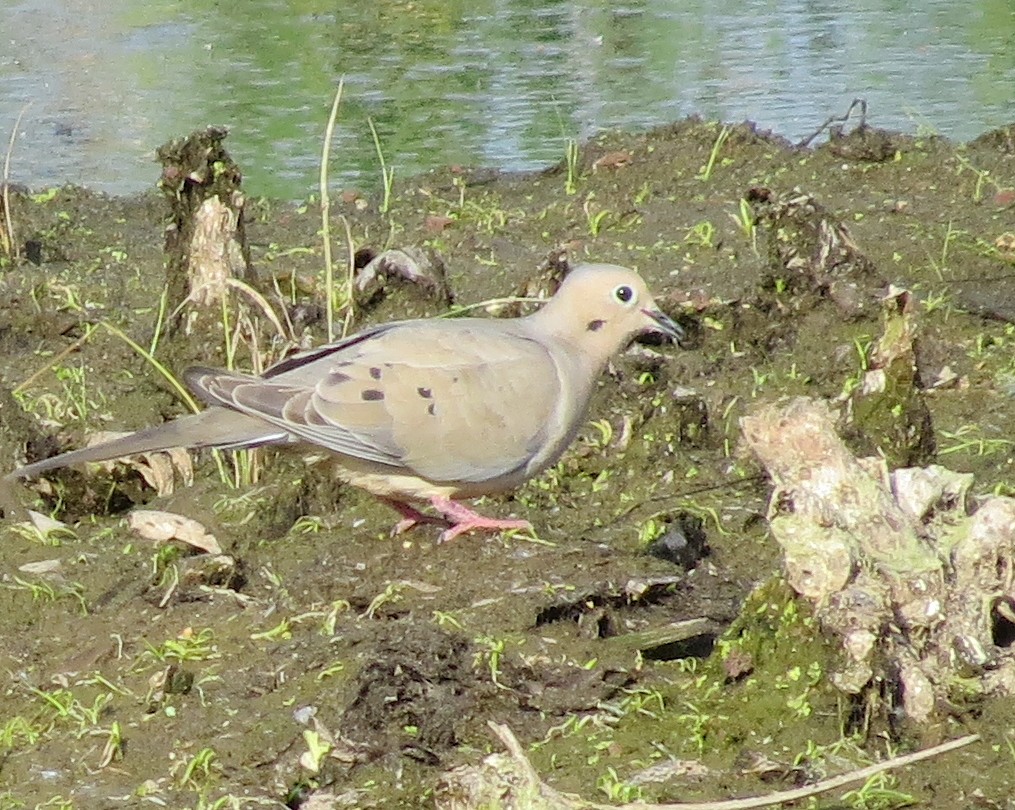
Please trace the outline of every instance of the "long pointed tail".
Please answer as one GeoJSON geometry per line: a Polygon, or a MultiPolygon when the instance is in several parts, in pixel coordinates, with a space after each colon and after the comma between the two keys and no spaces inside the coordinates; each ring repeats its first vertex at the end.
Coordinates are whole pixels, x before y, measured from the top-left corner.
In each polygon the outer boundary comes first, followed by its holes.
{"type": "Polygon", "coordinates": [[[141,430],[127,436],[94,446],[71,451],[21,467],[3,477],[7,480],[31,477],[50,470],[80,463],[100,461],[177,447],[199,448],[204,447],[236,449],[290,441],[290,437],[285,433],[257,418],[219,407],[213,407],[199,413],[181,417],[169,422],[141,430]]]}

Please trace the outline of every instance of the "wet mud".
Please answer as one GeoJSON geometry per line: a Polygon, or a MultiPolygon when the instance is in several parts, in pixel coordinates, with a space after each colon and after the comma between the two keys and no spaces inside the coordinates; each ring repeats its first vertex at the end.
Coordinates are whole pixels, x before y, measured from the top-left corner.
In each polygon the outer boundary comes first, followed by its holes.
{"type": "MultiPolygon", "coordinates": [[[[207,455],[61,471],[5,492],[0,547],[0,807],[435,807],[446,773],[499,749],[489,721],[508,725],[547,784],[600,802],[706,800],[766,793],[971,731],[984,741],[863,788],[889,806],[949,807],[1010,805],[1015,703],[968,684],[918,722],[893,722],[892,683],[871,683],[854,699],[831,682],[839,651],[785,579],[781,550],[767,529],[771,483],[741,443],[739,418],[784,397],[804,395],[854,409],[840,431],[853,453],[882,455],[892,467],[934,462],[976,476],[969,498],[1013,490],[1015,406],[1015,151],[1011,126],[966,143],[862,129],[800,148],[750,127],[688,120],[644,134],[602,134],[550,172],[510,176],[457,166],[397,183],[387,212],[376,189],[333,192],[331,230],[340,281],[345,272],[344,216],[360,270],[392,248],[433,269],[421,280],[397,257],[360,278],[351,328],[491,301],[480,313],[514,314],[525,306],[500,299],[550,293],[564,264],[589,259],[637,267],[662,305],[690,334],[685,346],[634,344],[603,375],[587,428],[557,466],[510,495],[482,500],[485,513],[531,520],[534,535],[467,536],[439,545],[432,526],[392,538],[393,511],[335,482],[326,459],[269,449],[240,460],[207,455]],[[909,290],[913,351],[890,403],[855,399],[890,320],[890,286],[909,290]],[[127,515],[143,506],[198,520],[221,546],[217,554],[143,538],[127,526],[127,515]],[[26,521],[25,507],[62,522],[26,521]]],[[[158,193],[122,200],[62,187],[9,195],[15,257],[0,264],[0,465],[3,470],[83,444],[98,431],[141,428],[187,410],[155,360],[176,376],[187,361],[255,369],[327,337],[320,204],[246,199],[243,224],[250,251],[251,284],[278,315],[281,333],[253,298],[239,296],[195,335],[165,334],[167,201],[158,193]]],[[[815,806],[843,807],[840,790],[815,806]]]]}

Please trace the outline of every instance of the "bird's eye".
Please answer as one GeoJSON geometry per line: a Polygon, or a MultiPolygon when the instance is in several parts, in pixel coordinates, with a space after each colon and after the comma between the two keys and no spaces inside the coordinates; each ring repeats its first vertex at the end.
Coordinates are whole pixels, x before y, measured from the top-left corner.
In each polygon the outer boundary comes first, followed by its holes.
{"type": "Polygon", "coordinates": [[[622,303],[629,303],[634,299],[635,295],[631,287],[627,285],[619,285],[614,291],[615,298],[622,303]]]}

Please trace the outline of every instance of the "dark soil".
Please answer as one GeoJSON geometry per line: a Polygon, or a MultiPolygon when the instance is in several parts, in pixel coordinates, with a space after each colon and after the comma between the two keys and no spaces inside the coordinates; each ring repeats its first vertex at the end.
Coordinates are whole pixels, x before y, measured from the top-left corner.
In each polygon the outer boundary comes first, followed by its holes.
{"type": "MultiPolygon", "coordinates": [[[[290,451],[263,452],[234,487],[211,456],[195,455],[195,483],[159,496],[134,465],[58,472],[6,494],[1,543],[0,807],[296,807],[316,796],[327,807],[430,807],[443,773],[498,748],[487,721],[511,726],[546,782],[599,801],[716,799],[765,793],[909,748],[976,730],[984,742],[900,773],[893,785],[922,808],[952,807],[1011,807],[1015,703],[981,696],[945,708],[931,728],[869,720],[828,682],[831,650],[781,580],[778,550],[766,533],[767,481],[738,449],[738,418],[761,401],[796,394],[835,399],[856,380],[881,329],[881,297],[889,284],[907,287],[919,298],[918,419],[896,413],[852,428],[849,439],[861,453],[883,452],[896,464],[935,462],[976,474],[979,493],[1013,488],[1015,406],[1015,154],[1011,127],[965,144],[863,129],[807,151],[752,129],[690,120],[643,135],[607,134],[581,147],[579,164],[535,175],[504,175],[454,168],[399,183],[384,216],[376,198],[348,192],[331,202],[336,255],[345,258],[343,214],[361,257],[391,248],[422,247],[443,261],[455,306],[543,289],[551,256],[636,266],[664,306],[691,334],[688,347],[634,346],[604,374],[589,427],[559,465],[509,497],[485,499],[483,512],[529,518],[537,536],[469,536],[438,546],[435,528],[391,538],[394,512],[333,482],[326,465],[290,451]],[[140,539],[124,520],[139,505],[193,517],[218,538],[227,560],[140,539]],[[68,531],[27,531],[17,502],[68,523],[68,531]],[[701,761],[697,772],[655,781],[647,769],[672,759],[701,761]],[[701,617],[696,631],[682,635],[673,624],[701,617]]],[[[95,431],[143,427],[186,411],[164,377],[110,326],[162,358],[226,365],[225,335],[239,329],[238,365],[270,362],[292,349],[245,298],[213,341],[168,337],[158,330],[167,203],[157,194],[119,200],[65,188],[11,196],[11,219],[21,256],[0,266],[0,469],[82,445],[95,431]]],[[[256,287],[307,343],[325,341],[320,207],[249,200],[245,215],[256,287]]],[[[356,308],[354,326],[446,311],[434,289],[391,277],[356,308]]],[[[843,807],[836,793],[819,807],[843,807]]]]}

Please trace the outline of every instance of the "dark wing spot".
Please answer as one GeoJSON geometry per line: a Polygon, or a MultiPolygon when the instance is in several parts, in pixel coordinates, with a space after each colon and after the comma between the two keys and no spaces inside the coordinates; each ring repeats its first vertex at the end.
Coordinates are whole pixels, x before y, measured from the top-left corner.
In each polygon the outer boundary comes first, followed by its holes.
{"type": "Polygon", "coordinates": [[[587,327],[587,331],[595,332],[602,328],[605,324],[605,321],[600,319],[595,319],[588,322],[587,327]]]}
{"type": "Polygon", "coordinates": [[[327,376],[327,384],[336,385],[346,382],[351,379],[350,375],[335,370],[331,370],[327,376]]]}
{"type": "Polygon", "coordinates": [[[428,399],[432,397],[432,390],[427,387],[418,387],[417,391],[420,397],[428,399]]]}
{"type": "Polygon", "coordinates": [[[432,416],[436,415],[435,414],[435,403],[430,403],[427,409],[427,413],[432,416]]]}
{"type": "Polygon", "coordinates": [[[361,393],[361,398],[365,401],[379,401],[384,399],[384,394],[381,390],[375,389],[364,389],[361,393]]]}
{"type": "Polygon", "coordinates": [[[370,376],[375,380],[379,380],[381,377],[381,369],[378,367],[370,367],[369,372],[370,376]]]}

